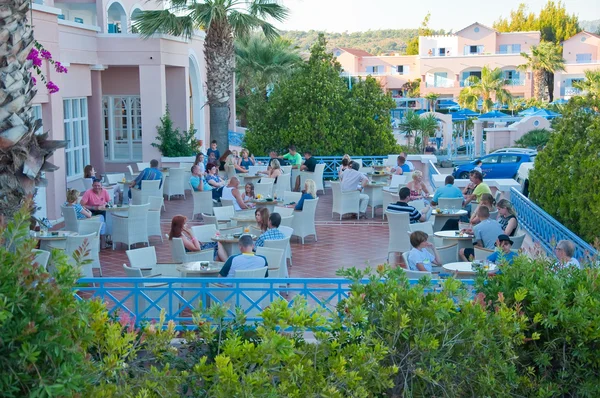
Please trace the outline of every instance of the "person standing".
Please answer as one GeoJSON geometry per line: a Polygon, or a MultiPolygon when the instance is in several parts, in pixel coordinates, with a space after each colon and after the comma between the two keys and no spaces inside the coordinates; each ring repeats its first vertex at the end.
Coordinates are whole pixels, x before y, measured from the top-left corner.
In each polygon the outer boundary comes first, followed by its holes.
{"type": "Polygon", "coordinates": [[[440,127],[436,131],[435,138],[437,150],[439,152],[441,148],[443,137],[443,133],[440,127]]]}
{"type": "Polygon", "coordinates": [[[366,217],[366,212],[369,200],[369,196],[362,193],[363,190],[369,181],[366,176],[358,171],[360,166],[357,162],[351,161],[350,166],[342,173],[340,187],[342,193],[347,192],[352,192],[358,190],[360,193],[360,200],[359,207],[360,217],[366,217]]]}
{"type": "MultiPolygon", "coordinates": [[[[155,159],[150,160],[150,167],[145,169],[137,176],[135,180],[131,182],[130,187],[131,188],[141,189],[141,182],[145,180],[151,181],[154,180],[161,180],[159,187],[162,186],[162,180],[163,176],[161,171],[158,168],[159,162],[155,159]]],[[[128,195],[131,200],[132,195],[130,188],[128,195]]]]}

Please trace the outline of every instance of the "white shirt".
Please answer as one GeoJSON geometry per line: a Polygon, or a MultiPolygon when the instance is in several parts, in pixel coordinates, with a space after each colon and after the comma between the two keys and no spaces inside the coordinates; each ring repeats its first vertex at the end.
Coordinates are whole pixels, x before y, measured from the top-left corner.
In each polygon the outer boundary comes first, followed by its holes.
{"type": "Polygon", "coordinates": [[[235,210],[237,211],[241,210],[241,208],[238,203],[236,198],[233,196],[232,191],[233,187],[224,186],[222,192],[222,199],[231,200],[233,201],[233,205],[235,210]]]}
{"type": "Polygon", "coordinates": [[[410,270],[421,271],[417,267],[417,263],[421,263],[427,271],[432,272],[432,263],[435,259],[435,256],[425,248],[421,249],[414,248],[409,251],[408,257],[408,265],[410,270]]]}

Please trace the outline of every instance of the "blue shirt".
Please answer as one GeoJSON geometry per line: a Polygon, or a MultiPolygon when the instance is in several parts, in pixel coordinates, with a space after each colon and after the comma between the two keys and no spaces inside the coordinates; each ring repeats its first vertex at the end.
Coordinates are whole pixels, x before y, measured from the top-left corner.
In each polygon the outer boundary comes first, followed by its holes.
{"type": "Polygon", "coordinates": [[[303,206],[304,202],[306,199],[310,200],[315,199],[311,194],[307,193],[303,193],[298,203],[296,204],[295,209],[296,210],[303,210],[303,206]]]}
{"type": "Polygon", "coordinates": [[[198,191],[198,185],[199,187],[201,180],[202,182],[204,191],[208,191],[212,190],[212,186],[210,186],[204,178],[200,176],[193,176],[193,174],[190,178],[190,183],[195,191],[198,191]]]}
{"type": "Polygon", "coordinates": [[[74,208],[76,213],[77,219],[86,219],[87,217],[83,214],[82,213],[83,208],[81,204],[77,203],[75,203],[72,205],[65,201],[64,206],[69,206],[74,208]]]}
{"type": "Polygon", "coordinates": [[[262,234],[260,235],[255,244],[255,247],[263,247],[264,245],[264,241],[267,240],[274,240],[285,239],[285,235],[280,231],[276,228],[271,228],[266,231],[262,234]]]}
{"type": "Polygon", "coordinates": [[[409,165],[405,163],[406,164],[403,164],[400,168],[402,169],[403,173],[409,173],[411,170],[409,165]]]}
{"type": "Polygon", "coordinates": [[[514,258],[518,256],[518,253],[512,252],[512,251],[507,254],[503,252],[495,251],[491,255],[487,257],[487,260],[496,264],[500,262],[505,262],[509,264],[510,265],[512,265],[514,261],[514,258]]]}
{"type": "Polygon", "coordinates": [[[432,201],[437,203],[439,198],[463,198],[463,195],[460,189],[455,186],[451,184],[448,184],[444,186],[437,189],[432,200],[432,201]]]}
{"type": "Polygon", "coordinates": [[[162,180],[163,176],[161,171],[156,168],[146,168],[137,176],[135,180],[135,184],[138,189],[141,189],[141,181],[146,180],[161,180],[159,187],[162,186],[162,180]]]}
{"type": "Polygon", "coordinates": [[[214,150],[212,148],[208,148],[206,152],[206,156],[207,160],[209,158],[211,153],[214,153],[216,161],[218,162],[220,158],[220,153],[218,149],[214,150]]]}

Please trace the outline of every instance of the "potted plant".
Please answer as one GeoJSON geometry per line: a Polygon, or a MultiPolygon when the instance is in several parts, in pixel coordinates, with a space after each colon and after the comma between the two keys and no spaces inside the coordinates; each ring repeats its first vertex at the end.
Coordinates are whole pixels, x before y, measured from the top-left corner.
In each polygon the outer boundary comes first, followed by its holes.
{"type": "Polygon", "coordinates": [[[192,162],[195,160],[195,156],[199,151],[203,141],[196,139],[195,135],[197,130],[191,124],[190,129],[181,131],[174,126],[167,106],[165,114],[161,118],[161,125],[157,127],[157,135],[156,139],[157,143],[152,143],[152,146],[158,148],[162,155],[161,162],[164,163],[192,162]]]}

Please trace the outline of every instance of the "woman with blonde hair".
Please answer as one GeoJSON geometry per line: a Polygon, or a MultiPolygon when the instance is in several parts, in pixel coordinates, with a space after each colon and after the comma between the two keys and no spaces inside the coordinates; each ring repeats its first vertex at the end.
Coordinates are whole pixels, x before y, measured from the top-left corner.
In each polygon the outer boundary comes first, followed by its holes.
{"type": "Polygon", "coordinates": [[[248,173],[249,167],[255,165],[255,161],[253,156],[251,157],[250,158],[249,151],[245,148],[241,150],[241,156],[238,160],[236,166],[236,170],[242,173],[248,173]]]}
{"type": "Polygon", "coordinates": [[[421,171],[417,170],[412,173],[412,180],[405,185],[410,189],[410,200],[422,199],[428,195],[429,195],[429,191],[426,185],[423,181],[423,175],[421,171]]]}
{"type": "Polygon", "coordinates": [[[497,205],[499,219],[498,217],[498,221],[504,230],[504,233],[510,237],[515,236],[518,226],[518,221],[516,212],[512,204],[509,200],[505,199],[501,199],[497,205]]]}
{"type": "Polygon", "coordinates": [[[294,210],[300,211],[303,210],[303,205],[305,200],[309,200],[316,199],[317,196],[316,191],[316,186],[315,182],[311,179],[307,179],[306,181],[305,179],[305,188],[299,201],[296,205],[295,204],[294,210]]]}
{"type": "Polygon", "coordinates": [[[274,183],[277,183],[277,178],[283,173],[281,167],[280,163],[278,159],[272,159],[270,163],[270,169],[267,175],[268,178],[275,178],[274,183]]]}

